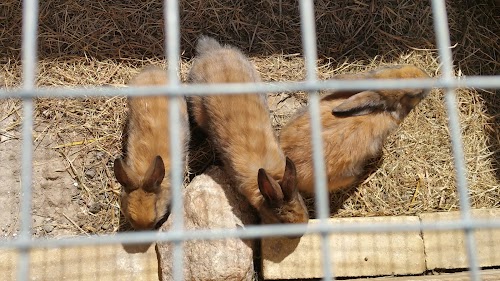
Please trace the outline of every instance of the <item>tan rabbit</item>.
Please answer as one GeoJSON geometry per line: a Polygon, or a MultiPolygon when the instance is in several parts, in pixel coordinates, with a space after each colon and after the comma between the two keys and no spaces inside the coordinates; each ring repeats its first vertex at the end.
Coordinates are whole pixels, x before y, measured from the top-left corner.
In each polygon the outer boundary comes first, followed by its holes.
{"type": "MultiPolygon", "coordinates": [[[[192,110],[196,123],[208,133],[209,137],[216,146],[227,173],[231,176],[233,183],[237,188],[259,212],[263,223],[302,223],[308,221],[308,214],[302,198],[296,188],[296,175],[294,163],[284,156],[271,125],[269,112],[266,101],[263,95],[253,94],[223,95],[199,96],[191,98],[192,110]]],[[[198,41],[197,50],[197,56],[189,73],[188,80],[192,83],[248,83],[260,81],[260,76],[254,67],[240,51],[232,47],[223,47],[214,39],[207,37],[203,37],[198,41]]]]}
{"type": "MultiPolygon", "coordinates": [[[[429,91],[418,89],[403,89],[399,90],[382,90],[355,92],[345,91],[336,94],[323,97],[320,102],[320,110],[325,161],[329,191],[334,191],[351,186],[358,181],[363,174],[363,169],[369,160],[381,154],[383,144],[388,135],[393,132],[413,108],[427,95],[429,91]]],[[[303,108],[282,130],[280,136],[280,143],[284,152],[295,163],[297,171],[298,189],[305,194],[311,195],[314,191],[314,176],[312,158],[310,120],[309,112],[303,108]]],[[[333,78],[341,79],[360,79],[364,78],[379,79],[392,79],[425,78],[429,77],[425,72],[415,66],[407,65],[381,68],[367,73],[351,75],[340,75],[333,78]]]]}
{"type": "MultiPolygon", "coordinates": [[[[171,166],[169,148],[170,143],[168,114],[169,110],[169,97],[163,96],[147,96],[145,97],[132,97],[128,98],[129,114],[126,129],[127,138],[124,147],[126,159],[117,158],[114,163],[114,171],[116,179],[124,187],[121,196],[121,210],[134,229],[139,230],[153,229],[159,221],[167,215],[171,197],[169,172],[171,166]]],[[[144,70],[129,83],[134,86],[143,86],[166,85],[168,81],[166,71],[155,68],[149,68],[144,70]]],[[[185,99],[179,98],[181,102],[181,124],[182,132],[179,136],[183,145],[183,152],[182,162],[187,154],[187,143],[189,138],[188,119],[185,99]]]]}

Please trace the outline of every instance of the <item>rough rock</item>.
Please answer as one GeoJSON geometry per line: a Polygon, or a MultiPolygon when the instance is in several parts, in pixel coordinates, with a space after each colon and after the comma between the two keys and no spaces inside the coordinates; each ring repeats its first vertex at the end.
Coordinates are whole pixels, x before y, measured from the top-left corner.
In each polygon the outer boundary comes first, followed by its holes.
{"type": "MultiPolygon", "coordinates": [[[[184,221],[186,230],[209,229],[233,229],[243,227],[247,224],[256,223],[256,214],[243,197],[236,191],[231,189],[226,177],[219,168],[211,168],[204,174],[197,176],[184,191],[184,221]]],[[[253,241],[238,239],[227,239],[223,240],[188,241],[183,244],[184,254],[184,280],[190,280],[253,280],[254,276],[253,251],[253,241]]],[[[173,268],[172,257],[173,243],[158,243],[157,248],[160,270],[160,280],[172,280],[173,268]]],[[[161,227],[160,231],[169,231],[172,225],[173,215],[161,227]]]]}

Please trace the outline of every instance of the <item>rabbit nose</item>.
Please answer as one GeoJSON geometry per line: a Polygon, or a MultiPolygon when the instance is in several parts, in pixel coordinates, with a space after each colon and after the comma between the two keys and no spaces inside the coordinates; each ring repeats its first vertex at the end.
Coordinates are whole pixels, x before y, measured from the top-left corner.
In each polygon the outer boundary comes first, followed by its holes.
{"type": "Polygon", "coordinates": [[[139,231],[144,230],[151,230],[155,226],[155,222],[154,221],[142,220],[137,220],[135,221],[131,220],[131,223],[134,229],[139,231]]]}
{"type": "Polygon", "coordinates": [[[169,210],[159,221],[154,224],[154,229],[159,229],[163,224],[164,223],[168,220],[170,214],[169,210]]]}

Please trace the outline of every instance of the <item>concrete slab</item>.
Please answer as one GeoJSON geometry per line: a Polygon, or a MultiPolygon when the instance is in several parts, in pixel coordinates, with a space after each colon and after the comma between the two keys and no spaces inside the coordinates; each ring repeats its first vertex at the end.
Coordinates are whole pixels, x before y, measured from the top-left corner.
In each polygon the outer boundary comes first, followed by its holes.
{"type": "MultiPolygon", "coordinates": [[[[468,262],[465,247],[465,237],[463,231],[423,231],[424,244],[428,269],[447,269],[468,268],[468,262]]],[[[476,243],[479,266],[483,267],[500,266],[500,229],[482,229],[475,232],[476,243]]],[[[428,223],[438,221],[447,221],[460,219],[460,212],[443,212],[441,213],[429,213],[420,215],[422,223],[428,223]]],[[[489,219],[500,219],[500,209],[479,209],[471,211],[474,218],[489,219]]]]}
{"type": "MultiPolygon", "coordinates": [[[[417,232],[393,233],[336,234],[328,236],[329,246],[333,261],[330,265],[338,277],[359,277],[421,274],[428,269],[454,269],[467,267],[463,235],[461,231],[425,231],[421,234],[417,232]]],[[[73,247],[50,249],[34,249],[30,254],[30,280],[158,280],[158,266],[153,244],[143,253],[130,254],[132,246],[126,252],[121,244],[113,245],[73,247]]],[[[322,278],[321,240],[319,236],[310,234],[298,239],[279,238],[262,240],[263,274],[266,279],[278,279],[322,278]]],[[[480,266],[500,266],[500,252],[497,247],[500,243],[500,230],[483,230],[476,231],[476,243],[480,266]]],[[[17,250],[1,250],[0,255],[0,264],[1,280],[16,280],[18,259],[17,250]]],[[[374,218],[353,218],[331,219],[330,223],[351,223],[355,224],[386,223],[418,223],[419,217],[376,217],[374,218]]],[[[462,273],[422,276],[382,277],[381,281],[444,281],[448,280],[469,281],[469,273],[462,273]]],[[[422,222],[454,220],[459,218],[459,212],[433,213],[419,215],[422,222]]],[[[473,217],[485,219],[500,219],[500,209],[489,209],[485,210],[473,210],[473,217]]],[[[500,272],[496,270],[486,270],[482,273],[482,280],[500,280],[500,272]]],[[[311,224],[317,223],[314,219],[311,224]]]]}
{"type": "MultiPolygon", "coordinates": [[[[152,245],[143,253],[137,253],[131,254],[125,251],[122,245],[118,244],[116,245],[90,246],[46,249],[36,249],[30,252],[30,280],[36,281],[40,280],[70,280],[91,281],[100,280],[104,281],[127,280],[158,280],[158,273],[157,260],[154,245],[152,245]]],[[[0,272],[2,272],[1,280],[17,280],[18,252],[13,250],[2,250],[0,253],[0,272]]]]}
{"type": "MultiPolygon", "coordinates": [[[[336,277],[352,277],[413,274],[422,274],[426,269],[423,242],[419,232],[406,232],[404,233],[373,233],[335,234],[328,236],[329,247],[333,262],[329,265],[334,271],[336,277]]],[[[262,239],[263,275],[265,279],[282,279],[319,278],[323,277],[321,249],[321,241],[320,236],[313,234],[308,234],[299,239],[278,238],[262,239]]],[[[385,217],[330,219],[331,224],[341,223],[364,224],[377,223],[408,223],[412,224],[419,223],[418,217],[385,217]]],[[[310,225],[318,222],[315,220],[311,220],[310,225]]]]}
{"type": "MultiPolygon", "coordinates": [[[[352,281],[471,281],[470,272],[460,272],[458,273],[445,273],[436,275],[414,276],[388,277],[371,278],[361,279],[349,279],[352,281]]],[[[484,270],[480,273],[482,281],[496,281],[500,280],[500,270],[484,270]]],[[[344,281],[349,281],[348,279],[344,281]]]]}

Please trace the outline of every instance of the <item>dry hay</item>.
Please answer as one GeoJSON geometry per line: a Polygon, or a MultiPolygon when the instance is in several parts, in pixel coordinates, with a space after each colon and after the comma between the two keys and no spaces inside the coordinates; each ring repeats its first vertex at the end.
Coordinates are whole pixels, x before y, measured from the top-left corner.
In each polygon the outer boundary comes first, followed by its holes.
{"type": "MultiPolygon", "coordinates": [[[[64,5],[54,1],[42,1],[41,10],[38,86],[66,87],[91,85],[121,87],[145,65],[154,64],[164,66],[161,6],[158,2],[122,2],[104,1],[82,4],[77,1],[69,1],[64,5]]],[[[458,209],[458,201],[443,93],[435,89],[410,115],[386,143],[380,167],[355,190],[345,195],[336,193],[332,198],[336,216],[406,215],[423,212],[458,209]]],[[[355,1],[316,1],[319,61],[318,75],[322,80],[339,73],[358,72],[393,63],[411,63],[420,66],[433,76],[439,75],[439,66],[434,43],[429,3],[425,1],[383,1],[379,3],[355,1]]],[[[58,140],[53,146],[72,161],[67,170],[80,185],[82,206],[99,201],[106,203],[103,211],[91,216],[85,211],[80,219],[91,225],[107,220],[116,228],[119,223],[118,185],[112,176],[112,161],[120,152],[123,121],[127,111],[124,97],[108,98],[52,99],[37,99],[35,106],[35,125],[47,124],[35,133],[36,142],[48,134],[56,135],[58,140]]],[[[226,0],[216,1],[182,1],[182,29],[183,59],[180,71],[184,80],[190,64],[190,56],[195,37],[200,33],[211,34],[250,53],[264,81],[298,81],[305,77],[304,63],[300,53],[298,3],[290,1],[238,1],[230,6],[226,0]]],[[[484,90],[461,89],[457,91],[472,205],[476,208],[499,207],[500,199],[498,165],[500,141],[499,122],[500,103],[495,93],[484,90]]],[[[492,1],[477,2],[461,0],[448,3],[454,55],[458,75],[483,75],[500,73],[500,28],[498,8],[491,7],[492,1]]],[[[0,2],[0,17],[6,19],[0,39],[0,49],[8,51],[0,56],[5,86],[10,89],[19,85],[21,72],[19,60],[20,8],[18,1],[0,2]]],[[[273,111],[273,124],[278,131],[296,108],[307,103],[306,93],[273,94],[274,101],[282,101],[273,111]]],[[[15,123],[1,130],[13,138],[19,138],[20,102],[16,100],[1,100],[13,104],[14,111],[0,114],[0,120],[7,114],[16,114],[15,123]]],[[[95,228],[85,228],[89,232],[110,232],[95,228]]],[[[196,160],[213,156],[195,155],[196,160]]]]}
{"type": "MultiPolygon", "coordinates": [[[[454,210],[458,208],[458,198],[455,188],[454,174],[442,92],[435,90],[428,99],[424,100],[406,120],[398,131],[391,136],[384,149],[384,162],[344,203],[335,216],[401,215],[440,210],[454,210]]],[[[119,153],[123,121],[126,114],[126,103],[123,97],[108,98],[58,99],[38,99],[35,108],[37,124],[51,124],[39,134],[34,135],[37,140],[43,138],[44,134],[57,134],[59,141],[53,146],[73,161],[69,171],[82,188],[82,201],[87,202],[105,202],[108,209],[101,216],[108,216],[113,212],[113,225],[118,224],[119,211],[117,194],[119,188],[112,175],[112,161],[119,153]],[[91,169],[93,177],[87,176],[91,169]]],[[[492,152],[488,145],[488,135],[485,130],[491,119],[485,113],[484,100],[473,90],[458,90],[466,156],[469,170],[469,181],[473,206],[477,208],[486,207],[498,207],[500,196],[497,179],[491,159],[492,152]]],[[[60,86],[122,84],[138,71],[139,66],[105,61],[75,60],[67,62],[41,61],[40,85],[56,85],[60,86]],[[104,75],[113,72],[112,76],[104,75]]],[[[288,69],[303,66],[303,60],[299,57],[274,56],[254,60],[266,81],[277,81],[290,80],[296,76],[303,76],[303,72],[293,72],[288,69]]],[[[433,52],[414,52],[401,58],[397,63],[418,63],[422,66],[434,57],[433,52]]],[[[349,72],[368,69],[388,63],[375,60],[363,66],[354,64],[342,70],[349,72]]],[[[292,112],[285,111],[274,115],[274,121],[277,129],[286,122],[292,112]]],[[[327,77],[336,71],[327,64],[320,67],[321,76],[327,77]]],[[[304,94],[295,94],[297,105],[304,103],[304,94]]],[[[431,63],[425,68],[432,73],[438,66],[431,63]]],[[[15,77],[7,76],[8,85],[12,85],[15,77]]],[[[185,75],[189,63],[184,63],[182,68],[185,75]]],[[[336,194],[334,202],[340,200],[336,194]]],[[[162,65],[161,60],[153,63],[162,65]]]]}
{"type": "MultiPolygon", "coordinates": [[[[100,59],[143,59],[163,56],[164,28],[162,1],[116,1],[108,0],[95,2],[81,1],[59,1],[49,0],[40,2],[39,53],[41,57],[84,56],[100,59]]],[[[315,6],[318,52],[320,56],[355,60],[366,60],[379,55],[396,60],[402,50],[425,49],[436,49],[430,1],[402,1],[398,0],[366,1],[343,0],[339,1],[317,0],[315,6]]],[[[217,37],[226,43],[233,44],[254,55],[292,54],[301,52],[300,24],[298,2],[290,0],[271,1],[192,0],[180,2],[181,44],[184,56],[192,56],[195,39],[201,34],[209,34],[217,37]]],[[[498,41],[500,8],[494,0],[458,0],[446,2],[456,63],[467,74],[499,74],[500,41],[498,41]]],[[[0,3],[0,40],[1,58],[16,58],[20,56],[21,43],[20,39],[22,22],[21,1],[5,0],[0,3]]]]}

